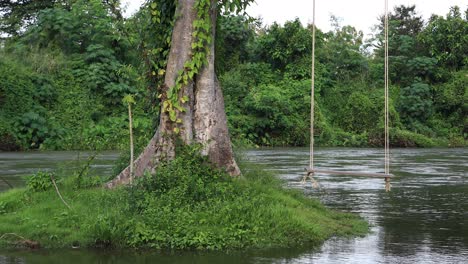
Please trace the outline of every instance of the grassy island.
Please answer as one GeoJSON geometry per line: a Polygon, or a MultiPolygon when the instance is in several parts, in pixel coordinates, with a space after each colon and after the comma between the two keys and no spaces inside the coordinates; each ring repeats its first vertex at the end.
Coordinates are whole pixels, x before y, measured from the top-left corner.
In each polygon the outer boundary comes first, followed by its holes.
{"type": "Polygon", "coordinates": [[[186,149],[175,160],[161,165],[155,175],[148,175],[139,179],[131,186],[110,190],[102,188],[102,182],[97,178],[73,176],[61,179],[55,176],[60,193],[70,208],[61,200],[48,173],[38,173],[28,179],[27,187],[8,191],[0,194],[0,248],[19,247],[69,248],[76,247],[86,248],[99,247],[126,248],[222,249],[287,247],[301,245],[318,245],[331,236],[363,235],[368,232],[367,223],[355,215],[331,211],[323,206],[319,201],[305,197],[300,191],[285,189],[282,182],[272,175],[260,170],[243,168],[244,174],[242,178],[234,179],[211,165],[193,149],[186,149]]]}

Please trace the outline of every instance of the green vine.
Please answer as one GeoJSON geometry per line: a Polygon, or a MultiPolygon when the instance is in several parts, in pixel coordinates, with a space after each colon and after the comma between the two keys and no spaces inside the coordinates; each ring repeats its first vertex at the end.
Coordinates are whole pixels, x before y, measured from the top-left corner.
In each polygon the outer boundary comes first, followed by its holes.
{"type": "MultiPolygon", "coordinates": [[[[146,63],[148,68],[148,78],[151,82],[150,90],[152,93],[153,100],[156,100],[157,94],[159,94],[162,89],[164,82],[165,71],[167,64],[168,57],[171,45],[171,40],[176,7],[176,1],[172,0],[152,0],[146,5],[151,19],[150,20],[149,28],[146,30],[150,32],[149,42],[144,44],[147,49],[144,54],[146,59],[146,63]],[[152,88],[157,86],[157,89],[152,88]]],[[[156,105],[154,101],[152,105],[156,105]]]]}
{"type": "MultiPolygon", "coordinates": [[[[167,98],[163,103],[163,111],[168,113],[170,121],[178,123],[183,122],[179,119],[177,119],[177,110],[184,113],[185,109],[182,105],[190,99],[186,96],[180,96],[179,94],[183,86],[187,85],[207,62],[207,58],[210,48],[209,48],[212,40],[211,33],[211,21],[210,12],[211,0],[197,0],[195,4],[195,8],[197,11],[197,17],[193,24],[193,34],[192,32],[193,39],[191,47],[192,51],[192,56],[184,65],[184,69],[179,71],[178,76],[176,79],[174,86],[168,89],[166,94],[167,98]]],[[[179,128],[175,127],[173,132],[177,133],[179,132],[179,128]]]]}
{"type": "MultiPolygon", "coordinates": [[[[166,92],[159,95],[159,98],[164,97],[162,111],[168,113],[170,121],[178,124],[183,122],[177,118],[177,112],[185,112],[183,105],[190,99],[186,96],[181,96],[180,93],[183,87],[187,85],[192,81],[194,77],[207,62],[207,58],[210,51],[210,45],[213,41],[212,36],[212,23],[210,13],[212,6],[212,0],[196,0],[195,4],[195,8],[197,12],[197,17],[193,23],[193,35],[191,58],[184,64],[184,68],[179,71],[174,86],[168,88],[166,92]]],[[[219,2],[219,7],[224,9],[224,13],[234,12],[238,13],[246,8],[249,3],[253,2],[253,0],[225,0],[219,2]]],[[[158,10],[158,6],[154,1],[151,5],[153,18],[153,21],[161,23],[164,22],[160,19],[162,12],[158,10]]],[[[157,65],[157,70],[152,73],[156,75],[164,76],[165,72],[164,67],[167,65],[157,65]]],[[[170,43],[170,36],[165,36],[167,43],[170,43]]],[[[174,132],[179,134],[179,128],[175,126],[174,132]]],[[[168,2],[163,0],[158,0],[161,2],[168,2]]],[[[162,52],[162,50],[158,50],[155,52],[162,52]]]]}

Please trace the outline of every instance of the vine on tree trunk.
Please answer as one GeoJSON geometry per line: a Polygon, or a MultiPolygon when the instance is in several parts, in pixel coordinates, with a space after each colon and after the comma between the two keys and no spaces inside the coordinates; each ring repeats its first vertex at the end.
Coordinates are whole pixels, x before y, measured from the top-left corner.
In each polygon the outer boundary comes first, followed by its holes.
{"type": "MultiPolygon", "coordinates": [[[[162,111],[167,113],[171,122],[178,123],[182,123],[182,120],[177,118],[177,111],[182,112],[186,111],[183,105],[190,99],[186,96],[181,96],[180,92],[184,86],[188,85],[192,81],[194,77],[207,62],[207,58],[210,50],[210,45],[212,41],[212,22],[210,12],[213,8],[211,0],[196,0],[194,9],[195,8],[197,12],[197,17],[193,23],[192,43],[191,48],[191,57],[184,65],[184,69],[179,71],[173,87],[168,87],[166,91],[162,90],[157,98],[163,99],[162,111]]],[[[254,0],[225,0],[220,2],[219,6],[224,8],[224,13],[234,12],[238,13],[246,8],[249,3],[254,0]]],[[[164,7],[167,1],[159,0],[153,2],[150,6],[152,10],[153,22],[161,23],[167,23],[164,19],[169,18],[166,16],[162,16],[162,12],[157,8],[164,7]]],[[[166,64],[155,64],[156,70],[152,73],[160,76],[164,76],[165,72],[164,68],[166,64]]],[[[164,35],[165,40],[170,46],[170,35],[164,35]]],[[[174,133],[178,134],[180,131],[177,125],[174,129],[174,133]]],[[[156,53],[167,52],[159,48],[156,53]]],[[[174,4],[178,1],[168,1],[174,4]]]]}
{"type": "MultiPolygon", "coordinates": [[[[197,11],[197,17],[193,23],[193,31],[192,35],[193,39],[191,47],[192,50],[191,57],[184,65],[184,69],[179,71],[178,76],[173,87],[169,87],[166,93],[166,99],[163,103],[163,112],[167,112],[169,115],[169,119],[173,122],[179,123],[183,122],[179,119],[177,119],[177,110],[184,113],[185,109],[182,105],[190,99],[186,96],[180,96],[180,92],[183,86],[187,85],[207,62],[207,58],[209,51],[209,46],[212,40],[211,33],[211,20],[210,16],[211,0],[197,0],[195,3],[195,7],[197,11]]],[[[174,132],[179,134],[179,128],[175,127],[174,132]]]]}
{"type": "Polygon", "coordinates": [[[152,0],[147,6],[151,18],[149,27],[147,30],[151,32],[151,41],[143,44],[149,48],[144,53],[144,55],[148,69],[147,77],[151,84],[149,88],[153,108],[154,107],[158,106],[156,103],[158,95],[162,89],[164,83],[165,71],[171,46],[171,40],[174,23],[174,17],[177,1],[171,0],[152,0]]]}

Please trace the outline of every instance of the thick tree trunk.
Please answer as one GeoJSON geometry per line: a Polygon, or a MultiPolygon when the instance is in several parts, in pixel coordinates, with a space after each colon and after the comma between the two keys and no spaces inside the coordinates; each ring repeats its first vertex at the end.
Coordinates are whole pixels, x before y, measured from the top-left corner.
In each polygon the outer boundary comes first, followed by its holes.
{"type": "Polygon", "coordinates": [[[194,125],[195,141],[204,145],[203,154],[208,156],[211,162],[225,168],[232,175],[239,175],[240,171],[233,156],[232,147],[227,126],[227,120],[225,111],[224,100],[222,93],[215,71],[215,45],[214,41],[215,37],[216,21],[217,12],[216,1],[212,0],[212,9],[209,11],[212,19],[212,32],[213,40],[210,47],[210,52],[208,56],[208,63],[201,71],[197,77],[195,93],[195,102],[194,125]]]}
{"type": "MultiPolygon", "coordinates": [[[[161,110],[161,115],[158,129],[149,143],[134,163],[134,177],[142,176],[146,171],[154,172],[161,160],[175,158],[175,146],[173,129],[177,125],[180,130],[180,137],[186,144],[199,143],[203,145],[202,154],[208,156],[209,160],[218,167],[223,168],[231,175],[235,176],[239,175],[240,171],[235,161],[228,131],[223,96],[214,69],[215,54],[214,45],[217,9],[216,0],[212,0],[212,6],[210,12],[212,20],[212,41],[207,63],[194,78],[195,81],[191,81],[181,89],[180,96],[186,95],[189,99],[183,106],[187,111],[177,113],[183,124],[178,125],[170,121],[168,114],[161,110]]],[[[194,6],[196,0],[179,0],[176,15],[177,19],[174,26],[172,38],[172,43],[167,65],[165,80],[165,88],[173,87],[179,71],[184,68],[184,63],[191,58],[191,47],[192,41],[193,23],[197,16],[194,6]]],[[[110,188],[130,182],[130,166],[125,169],[111,181],[105,185],[110,188]]]]}

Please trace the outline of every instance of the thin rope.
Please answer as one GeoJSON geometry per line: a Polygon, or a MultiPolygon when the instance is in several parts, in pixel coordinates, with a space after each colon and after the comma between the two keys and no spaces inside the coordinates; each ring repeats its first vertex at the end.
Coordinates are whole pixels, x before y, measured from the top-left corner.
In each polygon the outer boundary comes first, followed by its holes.
{"type": "MultiPolygon", "coordinates": [[[[388,0],[385,0],[384,36],[384,55],[385,59],[384,66],[384,96],[385,100],[384,113],[385,117],[384,126],[384,138],[384,166],[385,174],[390,174],[390,162],[389,139],[389,80],[388,45],[389,40],[388,35],[388,0]]],[[[313,12],[312,45],[311,90],[310,129],[310,144],[309,167],[312,171],[314,170],[314,128],[315,84],[315,46],[316,24],[316,9],[315,0],[313,0],[313,12]]],[[[313,172],[308,174],[303,177],[302,182],[304,184],[308,177],[313,184],[318,186],[318,184],[313,177],[313,172]]],[[[390,191],[391,186],[389,177],[385,177],[385,187],[387,192],[390,191]]]]}
{"type": "MultiPolygon", "coordinates": [[[[313,0],[313,12],[312,35],[312,55],[311,78],[311,94],[310,125],[310,144],[309,163],[309,167],[312,171],[314,168],[314,113],[315,99],[314,101],[315,93],[315,39],[316,27],[315,23],[316,19],[315,10],[315,0],[313,0]]],[[[310,179],[311,183],[314,188],[319,188],[319,184],[314,178],[314,172],[308,172],[302,179],[302,184],[306,183],[307,179],[310,179]]]]}
{"type": "MultiPolygon", "coordinates": [[[[385,174],[390,174],[390,167],[389,134],[389,56],[388,52],[389,48],[389,39],[388,35],[389,31],[388,14],[389,16],[388,9],[388,0],[385,0],[385,12],[384,27],[385,43],[384,47],[385,51],[384,57],[385,57],[385,70],[384,76],[385,82],[384,86],[385,110],[385,121],[384,125],[385,129],[384,151],[385,153],[384,164],[385,174]]],[[[385,178],[385,186],[387,193],[391,188],[390,182],[390,178],[385,178]]]]}
{"type": "Polygon", "coordinates": [[[313,171],[314,165],[314,111],[315,99],[314,101],[315,93],[315,41],[316,25],[315,4],[315,0],[313,0],[313,17],[312,40],[312,60],[311,83],[311,104],[310,117],[311,121],[310,122],[310,154],[309,166],[313,171]]]}

